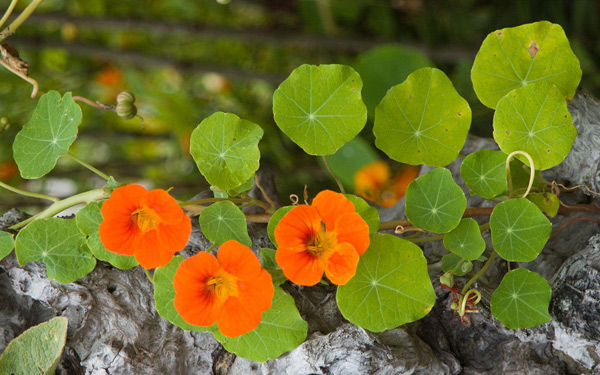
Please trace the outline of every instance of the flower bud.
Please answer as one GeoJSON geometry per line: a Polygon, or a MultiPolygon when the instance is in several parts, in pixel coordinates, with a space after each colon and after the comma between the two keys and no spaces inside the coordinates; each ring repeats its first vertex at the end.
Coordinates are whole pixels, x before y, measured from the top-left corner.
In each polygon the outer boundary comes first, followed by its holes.
{"type": "Polygon", "coordinates": [[[117,99],[116,113],[120,117],[126,119],[130,119],[134,117],[137,113],[137,109],[135,105],[135,95],[128,91],[123,91],[118,94],[117,99]]]}
{"type": "Polygon", "coordinates": [[[7,130],[9,129],[11,124],[10,123],[9,119],[7,116],[3,116],[1,117],[0,118],[0,130],[7,130]]]}

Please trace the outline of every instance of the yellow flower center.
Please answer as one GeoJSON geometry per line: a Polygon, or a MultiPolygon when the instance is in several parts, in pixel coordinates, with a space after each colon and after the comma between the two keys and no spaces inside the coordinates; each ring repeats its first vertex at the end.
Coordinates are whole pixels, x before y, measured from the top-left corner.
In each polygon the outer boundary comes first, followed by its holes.
{"type": "Polygon", "coordinates": [[[316,234],[316,236],[309,241],[308,246],[308,251],[311,255],[319,257],[326,257],[337,245],[337,233],[332,231],[333,232],[327,232],[322,229],[316,234]]]}
{"type": "Polygon", "coordinates": [[[239,292],[238,288],[237,277],[221,269],[217,275],[209,278],[206,283],[206,288],[209,293],[214,294],[219,300],[223,301],[230,297],[238,296],[239,292]]]}
{"type": "Polygon", "coordinates": [[[137,225],[141,232],[145,233],[158,227],[161,221],[161,219],[154,209],[147,207],[143,207],[134,211],[131,215],[131,221],[136,225],[137,225]]]}

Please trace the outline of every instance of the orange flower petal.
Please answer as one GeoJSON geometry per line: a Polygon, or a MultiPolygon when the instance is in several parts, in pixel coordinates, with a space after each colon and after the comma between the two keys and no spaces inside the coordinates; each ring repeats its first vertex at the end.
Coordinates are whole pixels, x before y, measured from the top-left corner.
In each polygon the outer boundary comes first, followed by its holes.
{"type": "Polygon", "coordinates": [[[405,194],[407,186],[416,178],[420,175],[420,167],[416,166],[408,165],[404,165],[395,177],[392,184],[392,188],[398,198],[398,199],[402,198],[405,194]]]}
{"type": "Polygon", "coordinates": [[[191,232],[192,226],[190,218],[186,215],[182,213],[180,221],[172,225],[167,225],[161,224],[157,230],[156,230],[159,240],[165,251],[170,252],[173,254],[184,249],[188,242],[191,232]]]}
{"type": "Polygon", "coordinates": [[[342,285],[346,284],[355,274],[359,260],[359,256],[353,246],[348,243],[341,243],[336,248],[332,255],[328,258],[325,273],[327,277],[333,284],[342,285]]]}
{"type": "Polygon", "coordinates": [[[141,202],[147,191],[143,186],[133,184],[131,185],[123,186],[116,189],[112,192],[110,198],[104,202],[101,210],[104,220],[122,220],[129,219],[132,212],[141,207],[141,202]]]}
{"type": "Polygon", "coordinates": [[[337,219],[335,227],[335,232],[337,232],[337,239],[338,243],[342,243],[346,242],[351,244],[359,255],[363,255],[370,243],[369,234],[369,227],[361,216],[357,212],[347,213],[342,215],[337,219]]]}
{"type": "Polygon", "coordinates": [[[284,275],[292,282],[299,285],[311,286],[317,284],[322,278],[325,267],[325,261],[321,258],[312,255],[307,251],[298,252],[296,251],[289,251],[279,247],[276,253],[276,259],[277,263],[283,270],[284,275]]]}
{"type": "Polygon", "coordinates": [[[306,205],[299,205],[290,210],[279,222],[275,229],[275,238],[279,248],[283,248],[289,251],[305,251],[307,248],[307,244],[311,239],[315,237],[319,230],[321,230],[321,218],[317,210],[313,207],[306,205]]]}
{"type": "Polygon", "coordinates": [[[336,220],[342,214],[356,211],[352,202],[346,198],[343,194],[334,192],[330,190],[323,190],[313,200],[311,206],[316,208],[327,231],[331,231],[334,230],[336,220]]]}
{"type": "Polygon", "coordinates": [[[139,240],[140,231],[132,227],[130,222],[112,223],[106,220],[104,220],[98,228],[101,241],[106,249],[112,252],[123,255],[129,256],[133,255],[137,247],[137,243],[139,240]]]}
{"type": "Polygon", "coordinates": [[[155,210],[155,212],[161,217],[161,222],[167,224],[176,224],[180,222],[183,212],[176,200],[165,191],[160,189],[155,189],[147,192],[144,197],[142,203],[155,210]]]}
{"type": "Polygon", "coordinates": [[[274,292],[271,276],[263,269],[261,269],[260,275],[249,283],[239,282],[240,289],[240,293],[238,297],[231,297],[224,303],[222,313],[217,322],[219,329],[225,336],[232,337],[236,337],[251,331],[259,325],[262,318],[262,313],[270,308],[274,292]]]}
{"type": "Polygon", "coordinates": [[[245,304],[253,306],[253,308],[259,311],[265,311],[271,307],[274,291],[271,275],[266,270],[261,268],[259,275],[255,278],[250,280],[250,279],[238,282],[239,297],[245,304]]]}
{"type": "Polygon", "coordinates": [[[144,268],[149,269],[163,266],[169,263],[176,251],[170,251],[168,245],[164,243],[162,238],[160,238],[157,231],[153,230],[139,237],[139,240],[137,244],[137,248],[134,254],[137,262],[144,268]]]}
{"type": "Polygon", "coordinates": [[[201,252],[183,261],[178,268],[173,279],[173,284],[175,291],[174,306],[183,319],[189,324],[208,327],[213,325],[221,314],[224,305],[212,294],[206,292],[206,282],[209,278],[217,275],[220,267],[215,257],[209,253],[201,252]]]}
{"type": "Polygon", "coordinates": [[[217,258],[221,266],[224,270],[242,280],[249,280],[257,278],[262,270],[260,262],[254,253],[249,248],[234,240],[231,240],[224,243],[220,246],[217,254],[217,258]]]}
{"type": "Polygon", "coordinates": [[[225,302],[222,314],[218,319],[217,322],[219,330],[223,335],[230,337],[236,337],[251,331],[259,325],[262,317],[262,311],[255,311],[243,303],[239,298],[231,297],[225,302]]]}
{"type": "Polygon", "coordinates": [[[355,172],[354,177],[354,185],[356,194],[363,196],[368,195],[372,195],[380,190],[389,182],[391,175],[391,171],[389,165],[380,159],[379,161],[375,161],[364,166],[355,172]]]}

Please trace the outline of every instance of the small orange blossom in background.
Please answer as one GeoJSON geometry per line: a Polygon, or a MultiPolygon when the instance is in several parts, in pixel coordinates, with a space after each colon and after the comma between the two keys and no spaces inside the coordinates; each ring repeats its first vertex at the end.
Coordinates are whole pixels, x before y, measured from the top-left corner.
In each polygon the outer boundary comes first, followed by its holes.
{"type": "Polygon", "coordinates": [[[175,291],[174,306],[182,318],[189,324],[208,327],[217,323],[220,332],[224,335],[230,337],[236,337],[253,330],[258,326],[262,318],[262,313],[270,308],[274,292],[271,275],[261,267],[260,261],[249,248],[234,240],[230,240],[222,244],[218,250],[217,257],[207,252],[201,252],[183,261],[178,268],[173,279],[173,284],[175,291]]]}
{"type": "Polygon", "coordinates": [[[355,193],[370,201],[378,204],[384,207],[391,207],[404,196],[407,186],[420,174],[420,166],[404,165],[392,179],[389,164],[384,161],[380,160],[368,164],[356,171],[354,175],[354,179],[355,193]]]}
{"type": "Polygon", "coordinates": [[[112,193],[109,199],[103,204],[102,209],[103,222],[99,226],[100,239],[107,250],[124,255],[134,255],[138,263],[143,267],[147,269],[164,266],[171,260],[174,254],[185,247],[191,233],[191,221],[174,199],[166,191],[158,189],[148,191],[140,185],[133,184],[117,188],[112,193]]]}
{"type": "Polygon", "coordinates": [[[319,193],[314,199],[311,205],[299,205],[288,212],[277,225],[275,231],[275,239],[278,245],[276,253],[276,261],[283,270],[284,275],[291,281],[300,285],[312,286],[320,281],[324,273],[331,282],[338,285],[342,285],[346,283],[354,276],[360,255],[364,254],[370,243],[368,225],[356,211],[353,203],[343,195],[329,190],[325,190],[319,193]]]}

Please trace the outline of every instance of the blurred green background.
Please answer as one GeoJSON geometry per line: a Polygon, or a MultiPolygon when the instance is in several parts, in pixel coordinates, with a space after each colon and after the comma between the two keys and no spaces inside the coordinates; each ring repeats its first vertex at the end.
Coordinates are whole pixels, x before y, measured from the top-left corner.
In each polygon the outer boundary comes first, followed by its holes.
{"type": "MultiPolygon", "coordinates": [[[[81,104],[84,115],[78,138],[71,149],[76,155],[123,182],[143,181],[146,185],[163,188],[175,187],[172,194],[181,199],[187,199],[208,187],[189,154],[189,135],[201,120],[216,111],[232,112],[263,127],[266,133],[261,143],[261,168],[274,174],[282,202],[287,203],[289,194],[301,194],[306,183],[311,196],[323,188],[336,188],[316,158],[306,155],[279,131],[273,121],[271,109],[272,95],[278,84],[295,68],[303,63],[316,64],[337,63],[351,65],[360,72],[364,82],[363,97],[369,109],[369,122],[361,135],[368,143],[374,139],[370,131],[374,108],[387,89],[421,66],[435,66],[446,72],[473,109],[472,133],[490,136],[492,112],[477,101],[470,82],[470,68],[479,46],[487,34],[497,29],[542,20],[558,23],[564,28],[583,69],[582,87],[600,97],[600,2],[591,0],[486,0],[288,0],[145,0],[45,0],[20,29],[7,40],[30,65],[29,75],[39,81],[41,93],[51,90],[68,92],[112,105],[118,93],[125,89],[135,92],[139,113],[146,122],[143,130],[139,119],[123,120],[112,113],[81,104]]],[[[0,180],[28,190],[60,195],[67,195],[102,185],[102,181],[77,165],[64,161],[46,178],[29,181],[21,180],[12,161],[11,145],[16,133],[29,119],[37,100],[30,99],[31,85],[4,69],[0,69],[0,117],[7,116],[11,125],[8,130],[0,131],[0,180]]],[[[46,204],[0,190],[0,210],[46,204]]],[[[31,1],[20,0],[12,19],[31,1]]],[[[9,6],[10,0],[0,0],[0,15],[9,6]]]]}

